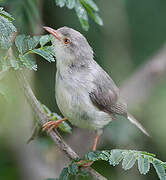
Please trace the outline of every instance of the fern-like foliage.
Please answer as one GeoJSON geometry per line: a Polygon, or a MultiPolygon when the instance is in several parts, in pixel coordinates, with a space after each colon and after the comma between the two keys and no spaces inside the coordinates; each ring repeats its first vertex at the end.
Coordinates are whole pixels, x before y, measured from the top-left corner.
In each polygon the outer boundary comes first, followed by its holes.
{"type": "Polygon", "coordinates": [[[103,24],[103,22],[101,18],[98,13],[99,11],[99,9],[95,2],[92,0],[56,0],[56,5],[60,7],[64,7],[65,6],[70,9],[75,9],[75,11],[80,22],[83,29],[87,31],[89,29],[88,16],[88,15],[98,24],[102,26],[103,24]]]}
{"type": "MultiPolygon", "coordinates": [[[[90,152],[85,155],[85,161],[83,161],[82,165],[83,165],[89,162],[95,162],[101,160],[107,161],[111,166],[115,166],[122,162],[122,167],[125,171],[131,169],[137,162],[138,169],[140,173],[144,175],[147,174],[150,169],[150,165],[152,164],[155,169],[158,176],[160,180],[166,180],[166,163],[156,158],[154,154],[149,153],[141,151],[130,150],[112,149],[114,150],[109,150],[90,152]]],[[[81,160],[77,159],[79,160],[74,160],[69,166],[63,169],[61,173],[59,178],[53,179],[51,180],[62,180],[66,179],[70,180],[74,176],[78,175],[83,176],[88,175],[86,169],[80,169],[77,163],[77,162],[81,160]]]]}

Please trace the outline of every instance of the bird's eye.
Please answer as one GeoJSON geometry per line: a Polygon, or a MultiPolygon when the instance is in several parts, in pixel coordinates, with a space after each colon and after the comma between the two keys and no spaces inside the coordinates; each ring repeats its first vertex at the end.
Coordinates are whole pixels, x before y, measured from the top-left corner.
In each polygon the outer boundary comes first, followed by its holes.
{"type": "Polygon", "coordinates": [[[67,38],[64,38],[64,42],[65,44],[69,44],[70,42],[71,41],[67,38]]]}

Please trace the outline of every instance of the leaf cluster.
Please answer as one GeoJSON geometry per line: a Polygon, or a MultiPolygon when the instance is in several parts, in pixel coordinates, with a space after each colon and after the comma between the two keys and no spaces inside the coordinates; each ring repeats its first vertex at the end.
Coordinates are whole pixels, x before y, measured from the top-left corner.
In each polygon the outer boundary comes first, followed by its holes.
{"type": "Polygon", "coordinates": [[[102,26],[103,24],[103,22],[101,18],[98,13],[99,11],[99,9],[95,2],[92,0],[54,0],[56,1],[56,5],[60,7],[64,7],[65,6],[69,9],[75,9],[75,11],[80,22],[83,29],[87,31],[89,29],[88,16],[89,15],[97,24],[102,26]]]}
{"type": "MultiPolygon", "coordinates": [[[[141,151],[129,150],[114,149],[110,151],[108,150],[107,150],[91,152],[85,155],[85,160],[82,165],[87,163],[91,161],[94,162],[101,160],[109,162],[110,166],[115,166],[122,162],[122,167],[124,170],[128,170],[132,168],[136,163],[137,161],[137,166],[140,173],[144,175],[148,173],[150,169],[151,163],[154,168],[160,180],[166,180],[166,163],[156,158],[154,154],[149,153],[141,151]]],[[[78,161],[73,161],[69,166],[63,169],[61,173],[59,178],[55,180],[63,180],[68,179],[68,180],[75,175],[88,175],[86,171],[84,170],[83,172],[82,168],[79,168],[80,162],[78,166],[77,162],[80,160],[76,160],[78,161]]]]}

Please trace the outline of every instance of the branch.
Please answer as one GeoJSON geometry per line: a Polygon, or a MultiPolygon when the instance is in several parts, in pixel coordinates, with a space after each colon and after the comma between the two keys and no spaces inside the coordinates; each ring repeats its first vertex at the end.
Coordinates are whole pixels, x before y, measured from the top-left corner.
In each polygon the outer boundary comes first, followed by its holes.
{"type": "Polygon", "coordinates": [[[125,98],[127,102],[130,106],[134,104],[140,104],[145,101],[149,97],[151,93],[160,81],[165,73],[166,73],[166,45],[164,45],[154,57],[150,58],[150,60],[144,64],[127,80],[123,83],[120,89],[121,89],[121,93],[124,98],[125,98]]]}
{"type": "MultiPolygon", "coordinates": [[[[42,125],[49,121],[48,120],[47,116],[43,111],[38,100],[36,98],[32,91],[28,82],[25,76],[24,75],[23,71],[19,70],[21,71],[16,71],[16,75],[18,79],[21,86],[23,87],[25,95],[28,101],[32,107],[33,110],[38,119],[40,124],[42,125]]],[[[54,142],[60,149],[61,150],[65,153],[67,157],[71,160],[78,158],[80,157],[72,150],[70,146],[65,143],[57,132],[58,131],[51,131],[49,134],[49,135],[54,142]]],[[[106,180],[106,178],[101,175],[93,169],[92,168],[88,168],[89,171],[93,178],[97,180],[106,180]]]]}

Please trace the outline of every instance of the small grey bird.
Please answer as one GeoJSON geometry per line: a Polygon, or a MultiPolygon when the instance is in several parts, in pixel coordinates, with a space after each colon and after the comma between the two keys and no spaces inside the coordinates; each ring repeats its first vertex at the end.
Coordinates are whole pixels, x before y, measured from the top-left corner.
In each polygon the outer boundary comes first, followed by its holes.
{"type": "Polygon", "coordinates": [[[43,130],[47,130],[50,132],[52,129],[57,127],[60,123],[68,119],[72,124],[81,128],[85,128],[96,131],[97,133],[94,143],[93,150],[96,150],[96,147],[99,135],[102,133],[104,127],[111,121],[116,119],[116,115],[121,115],[125,117],[132,123],[136,125],[144,134],[149,135],[144,128],[133,116],[128,113],[126,104],[121,97],[119,90],[111,78],[97,63],[94,59],[93,52],[85,37],[80,33],[72,28],[64,27],[55,30],[49,27],[44,27],[44,29],[50,33],[55,37],[54,42],[54,47],[56,58],[56,64],[57,68],[56,77],[56,98],[57,104],[60,110],[65,118],[61,120],[57,121],[50,121],[43,126],[43,130]]]}

